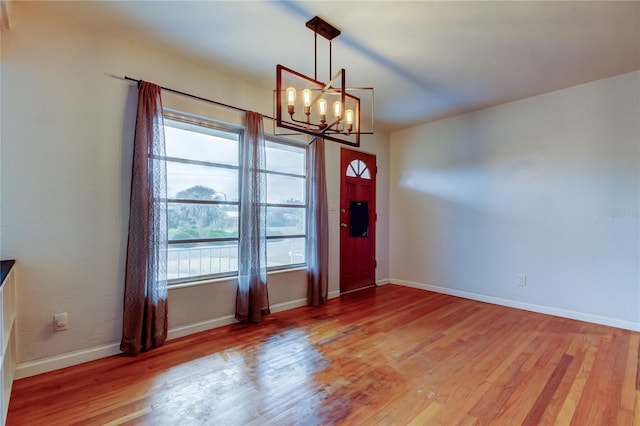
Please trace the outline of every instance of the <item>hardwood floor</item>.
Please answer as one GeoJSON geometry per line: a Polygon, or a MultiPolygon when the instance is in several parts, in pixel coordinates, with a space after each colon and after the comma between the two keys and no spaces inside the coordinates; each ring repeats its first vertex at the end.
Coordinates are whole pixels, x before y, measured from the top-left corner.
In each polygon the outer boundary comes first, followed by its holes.
{"type": "Polygon", "coordinates": [[[270,315],[259,325],[234,325],[170,341],[165,346],[134,358],[116,356],[14,382],[7,425],[110,425],[131,424],[154,425],[316,424],[449,425],[461,424],[532,425],[640,425],[639,333],[512,309],[399,286],[389,285],[346,295],[320,308],[302,308],[270,315]]]}

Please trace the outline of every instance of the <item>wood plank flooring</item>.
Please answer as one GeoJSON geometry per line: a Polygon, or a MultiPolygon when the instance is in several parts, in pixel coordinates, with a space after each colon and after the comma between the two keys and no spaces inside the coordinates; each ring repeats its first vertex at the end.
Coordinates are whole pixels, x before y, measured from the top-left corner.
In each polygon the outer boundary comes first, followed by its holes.
{"type": "Polygon", "coordinates": [[[320,308],[301,308],[270,315],[260,325],[233,325],[167,342],[165,346],[134,358],[116,356],[14,382],[7,425],[212,425],[273,424],[438,425],[640,425],[640,372],[639,333],[512,309],[394,285],[353,292],[320,308]]]}

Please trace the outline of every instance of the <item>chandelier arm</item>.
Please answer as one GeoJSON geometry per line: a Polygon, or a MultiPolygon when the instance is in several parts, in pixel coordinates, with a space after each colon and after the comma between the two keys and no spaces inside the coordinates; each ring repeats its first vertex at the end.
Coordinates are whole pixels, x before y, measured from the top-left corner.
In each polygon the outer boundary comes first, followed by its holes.
{"type": "MultiPolygon", "coordinates": [[[[331,130],[332,127],[340,123],[342,119],[341,118],[337,118],[334,122],[321,129],[320,133],[323,135],[328,131],[331,130]]],[[[335,129],[333,130],[337,130],[338,133],[342,133],[339,129],[335,129]]]]}
{"type": "Polygon", "coordinates": [[[293,117],[293,113],[292,115],[291,113],[290,118],[293,122],[304,124],[308,126],[318,127],[316,128],[321,129],[323,128],[322,125],[306,121],[298,120],[293,117]]]}
{"type": "Polygon", "coordinates": [[[323,87],[322,92],[326,92],[328,89],[332,87],[333,83],[335,83],[341,75],[341,73],[344,74],[346,70],[342,69],[336,73],[329,82],[325,84],[324,89],[323,87]]]}

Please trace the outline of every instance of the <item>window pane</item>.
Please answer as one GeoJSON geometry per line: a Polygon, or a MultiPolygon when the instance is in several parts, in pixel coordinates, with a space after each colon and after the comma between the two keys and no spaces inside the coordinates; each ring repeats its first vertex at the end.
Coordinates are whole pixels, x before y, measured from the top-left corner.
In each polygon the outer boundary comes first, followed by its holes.
{"type": "Polygon", "coordinates": [[[185,203],[174,203],[170,202],[168,205],[168,230],[169,240],[179,240],[213,238],[238,237],[238,206],[185,203]]]}
{"type": "Polygon", "coordinates": [[[165,130],[166,156],[171,157],[238,166],[239,139],[239,135],[235,133],[184,123],[169,120],[165,120],[165,130]]]}
{"type": "Polygon", "coordinates": [[[306,175],[306,149],[302,147],[297,147],[266,140],[266,168],[270,171],[274,171],[302,175],[306,175]]]}
{"type": "Polygon", "coordinates": [[[187,244],[173,244],[169,245],[168,254],[168,279],[174,279],[205,275],[235,272],[238,268],[238,246],[237,242],[208,242],[210,243],[187,244]]]}
{"type": "Polygon", "coordinates": [[[359,177],[363,179],[371,179],[370,172],[365,162],[358,160],[352,160],[347,169],[346,175],[350,177],[359,177]]]}
{"type": "MultiPolygon", "coordinates": [[[[169,239],[168,278],[175,281],[186,281],[224,274],[238,274],[238,238],[243,238],[239,233],[239,175],[241,130],[212,128],[205,123],[185,122],[165,116],[166,156],[175,160],[167,160],[167,186],[168,198],[176,200],[168,203],[169,239]],[[188,242],[189,240],[231,238],[236,241],[226,242],[218,241],[202,243],[188,242]],[[198,200],[215,201],[219,203],[209,204],[198,200]],[[175,243],[180,240],[187,241],[183,243],[175,243]]],[[[291,238],[287,235],[306,235],[306,195],[307,147],[286,144],[273,139],[266,141],[267,201],[267,235],[271,238],[267,243],[267,263],[269,267],[283,267],[305,263],[305,237],[291,238]],[[272,204],[291,205],[296,207],[277,207],[272,204]],[[297,176],[284,176],[280,174],[288,174],[297,176]]]]}
{"type": "Polygon", "coordinates": [[[168,198],[189,199],[208,199],[226,201],[238,201],[238,170],[204,166],[167,161],[167,188],[168,198]]]}
{"type": "Polygon", "coordinates": [[[305,235],[305,208],[299,208],[275,207],[267,206],[267,236],[290,235],[305,235]]]}
{"type": "Polygon", "coordinates": [[[270,267],[302,263],[306,262],[305,253],[305,238],[284,238],[282,239],[273,239],[267,240],[267,266],[270,267]]]}
{"type": "Polygon", "coordinates": [[[305,179],[293,177],[269,174],[267,174],[267,202],[277,204],[294,204],[305,205],[305,179]]]}

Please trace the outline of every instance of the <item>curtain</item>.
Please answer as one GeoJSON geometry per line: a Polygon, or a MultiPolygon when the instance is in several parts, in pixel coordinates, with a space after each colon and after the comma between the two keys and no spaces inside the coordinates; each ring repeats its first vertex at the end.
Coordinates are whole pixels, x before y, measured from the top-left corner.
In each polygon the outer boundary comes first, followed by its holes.
{"type": "Polygon", "coordinates": [[[263,315],[269,314],[269,306],[267,286],[266,243],[266,205],[265,144],[262,115],[248,110],[245,114],[245,132],[242,147],[240,174],[241,184],[239,220],[240,232],[238,262],[238,286],[236,300],[236,319],[242,322],[259,322],[263,315]]]}
{"type": "Polygon", "coordinates": [[[308,282],[307,295],[307,301],[309,306],[318,306],[327,302],[328,298],[328,220],[325,163],[325,147],[323,138],[317,138],[310,148],[310,184],[307,246],[306,250],[307,256],[307,278],[308,282]]]}
{"type": "Polygon", "coordinates": [[[120,349],[127,354],[136,355],[141,351],[145,351],[163,344],[167,336],[167,237],[166,174],[164,133],[161,96],[161,87],[147,82],[141,82],[139,86],[133,157],[128,236],[126,262],[123,322],[123,331],[120,349]]]}

